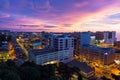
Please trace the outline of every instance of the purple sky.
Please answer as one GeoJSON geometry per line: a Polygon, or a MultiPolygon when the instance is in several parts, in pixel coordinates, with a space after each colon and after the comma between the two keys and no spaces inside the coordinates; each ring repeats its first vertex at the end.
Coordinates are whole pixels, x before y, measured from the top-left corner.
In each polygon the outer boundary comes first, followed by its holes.
{"type": "Polygon", "coordinates": [[[118,34],[117,37],[120,38],[119,32],[120,30],[119,25],[120,27],[120,0],[0,0],[0,28],[1,30],[4,29],[16,31],[52,31],[56,32],[57,31],[62,32],[81,31],[117,31],[118,34]]]}

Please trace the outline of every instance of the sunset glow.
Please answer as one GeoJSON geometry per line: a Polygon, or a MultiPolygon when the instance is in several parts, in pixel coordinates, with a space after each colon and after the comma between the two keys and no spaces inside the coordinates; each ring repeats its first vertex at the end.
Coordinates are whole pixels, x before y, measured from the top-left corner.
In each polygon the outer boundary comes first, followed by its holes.
{"type": "Polygon", "coordinates": [[[0,29],[3,30],[22,31],[30,31],[34,32],[35,31],[40,32],[38,31],[59,32],[64,32],[83,31],[116,31],[118,39],[120,40],[120,34],[119,36],[120,26],[120,0],[0,0],[0,29]]]}

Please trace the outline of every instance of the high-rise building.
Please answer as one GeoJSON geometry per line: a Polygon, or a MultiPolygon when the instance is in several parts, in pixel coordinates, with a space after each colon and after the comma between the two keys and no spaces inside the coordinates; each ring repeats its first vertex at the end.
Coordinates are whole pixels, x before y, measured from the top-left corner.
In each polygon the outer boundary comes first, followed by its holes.
{"type": "Polygon", "coordinates": [[[80,35],[80,47],[82,47],[86,45],[90,45],[90,40],[91,32],[87,31],[89,32],[82,32],[80,35]]]}
{"type": "Polygon", "coordinates": [[[96,39],[95,35],[91,35],[90,38],[90,45],[95,45],[96,41],[95,37],[96,39]]]}
{"type": "Polygon", "coordinates": [[[50,41],[50,47],[45,49],[38,50],[38,49],[29,50],[29,59],[33,61],[37,64],[41,64],[45,65],[43,64],[48,64],[60,62],[65,62],[63,63],[70,62],[72,59],[73,61],[73,52],[74,42],[74,38],[68,35],[52,35],[50,41]]]}
{"type": "Polygon", "coordinates": [[[54,36],[54,34],[51,38],[50,43],[51,41],[51,47],[54,48],[54,49],[59,51],[60,50],[65,50],[69,49],[73,50],[74,44],[74,38],[68,35],[64,35],[54,36]]]}
{"type": "Polygon", "coordinates": [[[3,49],[8,49],[8,42],[11,40],[10,31],[6,30],[0,30],[0,48],[3,49]]]}
{"type": "Polygon", "coordinates": [[[74,54],[77,55],[81,52],[79,52],[80,48],[80,32],[75,32],[70,35],[74,37],[74,54]]]}
{"type": "MultiPolygon", "coordinates": [[[[55,50],[57,50],[57,51],[62,51],[65,52],[67,50],[67,54],[66,55],[68,54],[70,56],[68,57],[68,61],[67,61],[67,58],[65,62],[67,62],[73,58],[73,50],[74,50],[74,38],[67,34],[59,34],[59,35],[55,35],[54,34],[51,36],[50,42],[51,42],[51,48],[55,49],[55,50]]],[[[60,54],[61,56],[62,54],[60,54]]],[[[65,56],[65,55],[62,55],[65,56]]],[[[64,54],[64,53],[63,54],[64,54]]]]}
{"type": "Polygon", "coordinates": [[[109,32],[111,31],[105,31],[103,32],[97,32],[95,33],[96,39],[97,42],[110,44],[114,44],[114,43],[116,40],[116,32],[114,31],[109,32]]]}

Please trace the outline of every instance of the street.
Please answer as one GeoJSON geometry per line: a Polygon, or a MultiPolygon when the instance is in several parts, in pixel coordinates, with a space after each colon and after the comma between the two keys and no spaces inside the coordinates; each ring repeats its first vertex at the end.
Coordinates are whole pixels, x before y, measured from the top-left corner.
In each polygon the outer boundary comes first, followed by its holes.
{"type": "Polygon", "coordinates": [[[23,45],[23,43],[20,43],[18,39],[16,40],[18,44],[18,46],[19,44],[21,48],[25,54],[25,58],[27,59],[25,59],[27,62],[28,58],[28,52],[23,45]]]}
{"type": "MultiPolygon", "coordinates": [[[[95,69],[95,77],[100,78],[104,76],[112,80],[114,80],[111,75],[111,74],[120,75],[120,70],[118,70],[119,65],[117,65],[114,63],[110,65],[106,66],[105,66],[101,64],[95,63],[97,62],[93,62],[85,61],[89,64],[88,65],[95,69]]],[[[82,59],[78,57],[80,56],[75,56],[74,58],[81,62],[82,61],[84,60],[80,60],[82,59]]]]}

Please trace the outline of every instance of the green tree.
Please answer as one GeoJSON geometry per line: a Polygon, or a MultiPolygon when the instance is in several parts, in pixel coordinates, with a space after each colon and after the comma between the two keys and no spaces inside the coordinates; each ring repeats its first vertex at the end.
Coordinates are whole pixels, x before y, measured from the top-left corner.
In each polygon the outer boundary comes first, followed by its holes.
{"type": "Polygon", "coordinates": [[[15,62],[9,59],[10,60],[8,60],[5,62],[9,67],[14,66],[12,67],[16,67],[16,66],[15,62]]]}
{"type": "Polygon", "coordinates": [[[22,67],[20,75],[22,80],[40,80],[40,73],[36,68],[32,67],[28,66],[30,67],[22,67]]]}
{"type": "Polygon", "coordinates": [[[43,76],[42,80],[54,80],[55,76],[55,65],[51,64],[47,64],[49,65],[46,65],[41,68],[42,70],[41,69],[42,75],[40,76],[43,76]]]}
{"type": "Polygon", "coordinates": [[[6,64],[8,68],[6,69],[10,70],[15,71],[13,72],[19,73],[19,68],[15,63],[15,62],[11,60],[8,60],[4,63],[6,64]]]}
{"type": "Polygon", "coordinates": [[[18,74],[10,70],[2,70],[0,73],[0,78],[3,80],[21,80],[18,74]]]}
{"type": "Polygon", "coordinates": [[[3,62],[0,63],[0,68],[1,70],[6,69],[8,69],[9,68],[7,64],[3,62]]]}
{"type": "Polygon", "coordinates": [[[64,80],[69,80],[74,72],[72,68],[69,67],[65,64],[61,62],[59,64],[58,71],[60,75],[61,75],[64,80]]]}
{"type": "Polygon", "coordinates": [[[29,66],[33,67],[37,67],[37,66],[34,62],[30,62],[29,61],[25,62],[25,63],[21,65],[21,67],[25,67],[29,66]]]}

